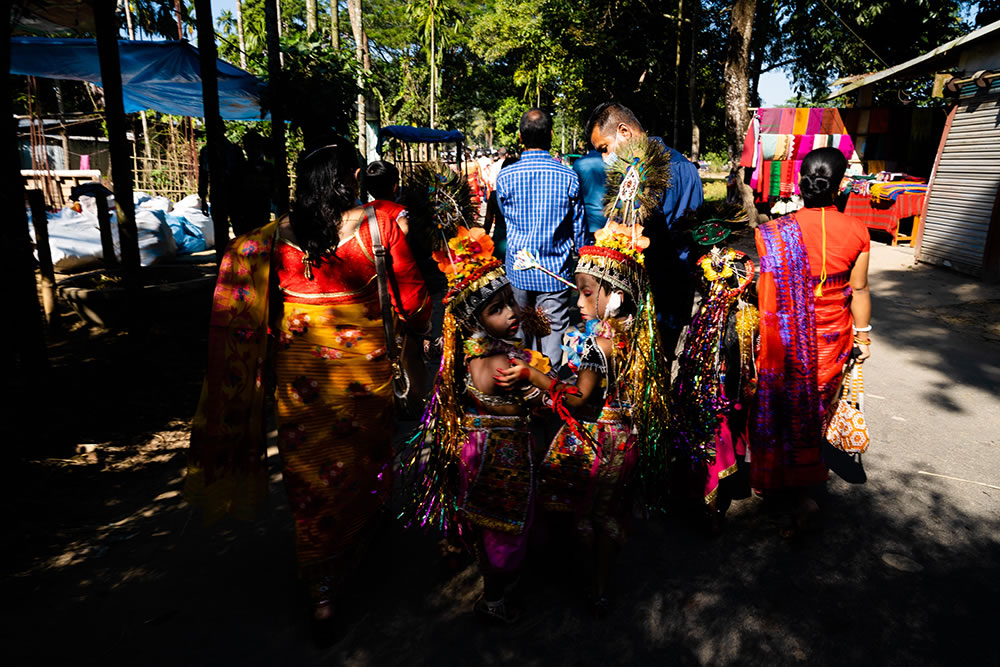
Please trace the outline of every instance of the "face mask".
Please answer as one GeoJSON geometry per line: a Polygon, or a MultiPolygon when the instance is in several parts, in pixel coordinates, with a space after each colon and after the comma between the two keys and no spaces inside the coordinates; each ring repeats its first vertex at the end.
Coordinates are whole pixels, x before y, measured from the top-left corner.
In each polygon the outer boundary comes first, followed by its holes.
{"type": "Polygon", "coordinates": [[[618,159],[618,157],[616,153],[610,150],[602,156],[602,160],[606,166],[611,167],[615,164],[618,159]]]}

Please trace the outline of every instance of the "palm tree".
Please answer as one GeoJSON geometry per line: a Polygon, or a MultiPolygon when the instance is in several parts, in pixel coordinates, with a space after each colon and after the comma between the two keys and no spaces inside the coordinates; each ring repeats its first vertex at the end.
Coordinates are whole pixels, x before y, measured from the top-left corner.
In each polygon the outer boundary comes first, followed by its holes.
{"type": "Polygon", "coordinates": [[[409,0],[407,7],[407,12],[411,19],[416,25],[421,34],[421,42],[428,51],[428,57],[431,77],[430,92],[430,127],[434,129],[436,116],[436,97],[440,83],[438,73],[437,63],[440,62],[440,53],[448,46],[450,34],[454,34],[461,25],[461,20],[457,16],[455,10],[447,5],[444,0],[430,0],[426,3],[418,0],[409,0]],[[441,31],[437,29],[439,24],[452,25],[450,30],[441,31]]]}
{"type": "Polygon", "coordinates": [[[238,41],[240,52],[240,58],[241,68],[247,70],[246,42],[245,38],[242,5],[242,0],[236,0],[235,4],[237,23],[237,29],[238,41]]]}

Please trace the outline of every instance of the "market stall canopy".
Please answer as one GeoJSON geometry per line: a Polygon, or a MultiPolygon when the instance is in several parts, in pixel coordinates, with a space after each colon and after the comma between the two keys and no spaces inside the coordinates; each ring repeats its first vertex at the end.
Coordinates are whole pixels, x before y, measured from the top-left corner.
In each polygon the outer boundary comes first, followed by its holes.
{"type": "MultiPolygon", "coordinates": [[[[169,114],[197,117],[204,117],[200,63],[198,50],[185,41],[139,41],[119,40],[125,113],[150,109],[169,114]]],[[[101,79],[97,45],[95,40],[30,37],[12,37],[10,41],[11,55],[10,74],[59,79],[88,81],[100,85],[101,79]]],[[[262,120],[261,97],[262,83],[254,76],[230,64],[217,60],[220,109],[222,118],[229,120],[262,120]]]]}
{"type": "Polygon", "coordinates": [[[465,143],[464,134],[457,130],[438,130],[429,128],[395,125],[382,127],[379,132],[377,152],[381,154],[383,144],[386,139],[397,139],[406,143],[465,143]]]}

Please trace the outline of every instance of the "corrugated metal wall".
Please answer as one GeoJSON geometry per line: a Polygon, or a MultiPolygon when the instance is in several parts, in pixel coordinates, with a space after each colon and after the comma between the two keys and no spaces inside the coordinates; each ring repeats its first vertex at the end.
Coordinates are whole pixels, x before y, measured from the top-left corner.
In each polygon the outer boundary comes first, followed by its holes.
{"type": "Polygon", "coordinates": [[[929,195],[919,259],[926,262],[951,266],[960,271],[982,277],[984,254],[1000,183],[1000,93],[992,89],[989,95],[961,99],[940,157],[929,195]]]}

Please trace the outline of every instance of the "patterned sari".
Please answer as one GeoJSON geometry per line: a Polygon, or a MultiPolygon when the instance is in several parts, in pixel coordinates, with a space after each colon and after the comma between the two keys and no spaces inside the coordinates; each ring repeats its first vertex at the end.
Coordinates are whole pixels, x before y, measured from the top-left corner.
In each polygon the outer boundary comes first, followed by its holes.
{"type": "Polygon", "coordinates": [[[761,275],[758,285],[760,317],[760,350],[757,361],[759,384],[756,412],[751,423],[751,485],[759,490],[809,486],[823,483],[827,478],[827,467],[821,455],[828,408],[837,396],[844,367],[852,349],[850,272],[859,254],[868,250],[867,230],[853,218],[838,213],[831,207],[826,210],[806,209],[759,226],[756,233],[761,275]],[[821,294],[816,291],[821,282],[814,270],[822,260],[820,222],[821,213],[828,243],[821,294]]]}
{"type": "MultiPolygon", "coordinates": [[[[278,433],[285,485],[294,516],[297,554],[302,574],[311,579],[323,575],[342,578],[357,555],[364,531],[386,499],[391,482],[393,398],[370,239],[366,225],[352,238],[341,243],[332,259],[306,270],[303,251],[288,241],[276,239],[276,223],[269,226],[266,244],[254,234],[234,240],[222,264],[210,339],[210,365],[193,434],[188,487],[195,500],[203,477],[219,481],[234,480],[226,486],[230,493],[253,489],[252,504],[233,497],[216,508],[203,493],[208,519],[256,504],[266,486],[263,445],[263,399],[268,376],[265,370],[269,322],[273,322],[275,340],[269,366],[274,372],[278,433]],[[225,389],[239,380],[242,392],[225,389]],[[244,483],[248,472],[254,479],[252,486],[244,483]],[[239,308],[222,309],[226,303],[239,304],[239,308]],[[239,326],[252,320],[256,329],[239,326]],[[249,462],[242,466],[231,465],[240,460],[249,462]]],[[[396,223],[383,213],[377,218],[385,245],[389,248],[398,289],[393,294],[397,312],[409,316],[412,327],[422,331],[429,316],[428,300],[420,275],[396,223]]]]}

